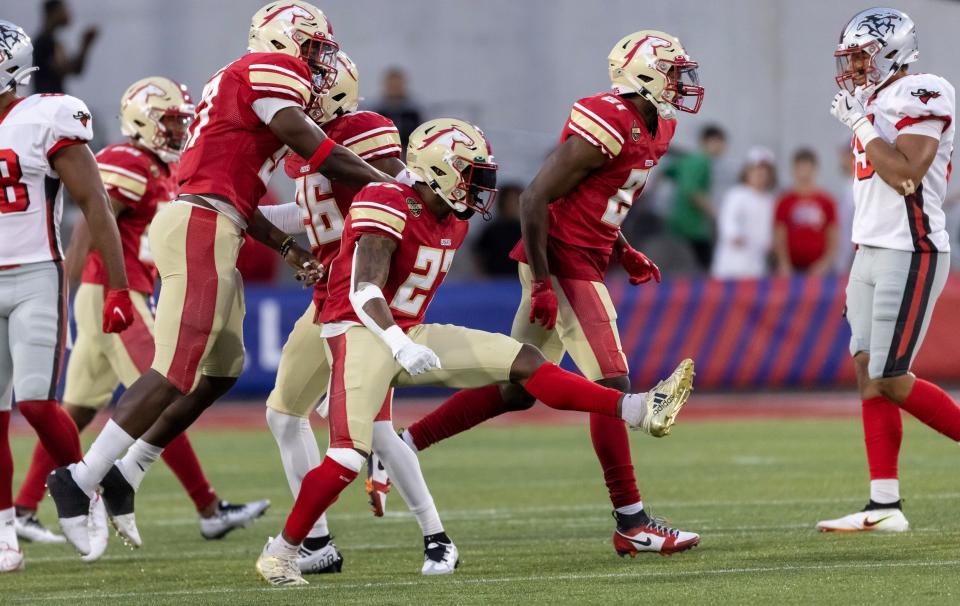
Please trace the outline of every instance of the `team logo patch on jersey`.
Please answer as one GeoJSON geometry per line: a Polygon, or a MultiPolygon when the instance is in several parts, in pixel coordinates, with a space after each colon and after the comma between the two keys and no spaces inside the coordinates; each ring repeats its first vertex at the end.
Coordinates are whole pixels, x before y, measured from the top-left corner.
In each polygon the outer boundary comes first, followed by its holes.
{"type": "Polygon", "coordinates": [[[88,113],[81,110],[78,110],[72,117],[77,120],[81,123],[83,127],[86,127],[88,123],[91,119],[91,115],[88,113]]]}
{"type": "Polygon", "coordinates": [[[440,245],[443,246],[451,246],[452,244],[452,240],[447,238],[442,238],[440,241],[440,245]]]}
{"type": "Polygon", "coordinates": [[[405,201],[406,202],[411,213],[415,217],[419,217],[422,212],[422,204],[413,198],[408,196],[405,201]]]}
{"type": "Polygon", "coordinates": [[[150,169],[151,175],[155,178],[156,178],[160,176],[160,171],[158,167],[154,164],[150,164],[150,169]]]}
{"type": "Polygon", "coordinates": [[[932,99],[940,98],[941,94],[939,91],[930,91],[924,88],[917,89],[919,90],[911,92],[911,96],[917,97],[925,106],[932,99]]]}
{"type": "Polygon", "coordinates": [[[634,142],[639,142],[641,137],[641,130],[637,121],[634,121],[631,130],[631,135],[634,142]]]}

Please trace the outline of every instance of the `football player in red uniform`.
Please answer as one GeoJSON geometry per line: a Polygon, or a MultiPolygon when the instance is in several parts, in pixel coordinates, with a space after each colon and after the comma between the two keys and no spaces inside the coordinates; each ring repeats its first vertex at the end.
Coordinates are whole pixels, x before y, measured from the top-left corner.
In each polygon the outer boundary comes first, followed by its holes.
{"type": "MultiPolygon", "coordinates": [[[[550,407],[607,415],[658,436],[668,433],[692,388],[688,361],[655,390],[645,394],[628,394],[590,382],[547,361],[537,348],[506,336],[449,325],[423,324],[423,316],[467,234],[469,217],[476,212],[487,215],[495,197],[496,170],[489,144],[479,129],[458,119],[436,119],[419,126],[409,139],[406,168],[393,183],[370,184],[358,193],[349,209],[339,252],[331,266],[328,298],[320,317],[327,356],[331,364],[329,397],[330,445],[322,462],[305,476],[281,537],[269,540],[255,566],[261,577],[273,585],[306,585],[297,564],[298,549],[316,521],[358,473],[373,443],[373,425],[392,386],[427,384],[466,387],[508,383],[519,386],[550,407]]],[[[442,531],[424,538],[425,550],[453,567],[458,560],[457,549],[442,531]]]]}
{"type": "Polygon", "coordinates": [[[113,416],[79,464],[55,469],[47,482],[68,540],[74,543],[86,541],[86,525],[69,523],[85,520],[96,487],[101,485],[104,503],[120,535],[135,545],[139,540],[133,513],[134,483],[164,447],[234,384],[243,366],[242,320],[244,312],[241,280],[235,264],[244,231],[273,248],[310,283],[324,270],[310,253],[296,245],[295,240],[269,223],[256,208],[268,181],[288,147],[309,160],[309,166],[329,176],[360,184],[393,180],[329,138],[305,113],[313,100],[326,91],[335,79],[337,46],[329,23],[319,9],[299,0],[267,4],[252,17],[248,53],[216,73],[206,85],[180,164],[180,197],[156,215],[150,229],[150,243],[162,284],[155,319],[155,353],[151,368],[124,393],[113,416]],[[113,462],[131,446],[137,459],[125,475],[113,462]]]}
{"type": "MultiPolygon", "coordinates": [[[[177,164],[195,109],[186,87],[164,77],[147,77],[132,84],[121,97],[120,120],[127,142],[107,146],[95,156],[117,221],[135,313],[133,324],[121,334],[104,333],[100,322],[107,277],[101,253],[90,249],[90,232],[83,219],[73,229],[65,263],[70,283],[81,282],[74,299],[74,315],[78,332],[67,367],[63,405],[81,432],[107,404],[120,383],[127,387],[149,369],[153,356],[153,317],[150,307],[156,272],[145,234],[159,206],[172,201],[177,193],[177,164]]],[[[170,442],[161,456],[184,486],[200,514],[201,533],[206,539],[220,538],[233,529],[247,525],[270,505],[266,500],[234,505],[220,500],[208,482],[185,432],[170,442]]],[[[46,490],[46,477],[57,465],[39,442],[16,501],[18,535],[26,540],[42,542],[64,542],[64,538],[45,529],[36,518],[36,509],[46,490]]]]}
{"type": "MultiPolygon", "coordinates": [[[[630,387],[626,357],[622,350],[616,325],[616,312],[603,282],[610,258],[619,258],[634,285],[661,279],[658,266],[626,242],[619,228],[653,169],[667,149],[676,128],[676,111],[697,112],[704,92],[697,82],[697,66],[674,36],[656,31],[640,31],[620,39],[608,57],[613,92],[589,96],[574,103],[559,143],[521,198],[522,239],[510,255],[518,261],[523,294],[511,333],[518,341],[537,345],[548,359],[558,362],[566,351],[587,378],[625,393],[630,387]]],[[[700,541],[696,534],[666,528],[646,514],[637,488],[626,431],[621,420],[593,413],[590,417],[591,440],[604,472],[617,523],[612,542],[620,556],[645,551],[668,553],[689,549],[700,541]]],[[[528,408],[535,400],[521,390],[502,392],[493,386],[457,393],[436,410],[407,429],[402,437],[418,451],[504,412],[528,408]]]]}
{"type": "MultiPolygon", "coordinates": [[[[299,492],[303,477],[321,462],[320,451],[308,417],[327,390],[331,366],[325,356],[320,324],[316,321],[327,299],[326,277],[315,283],[313,301],[296,323],[283,348],[275,386],[267,400],[267,421],[280,449],[282,463],[294,498],[299,492]]],[[[359,102],[358,71],[352,61],[341,50],[336,81],[311,115],[324,129],[328,136],[338,141],[380,170],[394,175],[403,170],[399,133],[393,122],[377,113],[357,110],[359,102]]],[[[345,219],[359,187],[312,172],[303,158],[291,153],[284,159],[287,175],[296,180],[296,204],[267,207],[262,210],[272,222],[274,211],[282,214],[275,223],[285,231],[305,231],[310,241],[312,252],[324,266],[329,266],[339,249],[345,219]]],[[[424,537],[444,532],[436,506],[423,478],[416,456],[394,431],[391,419],[391,391],[374,423],[373,450],[392,473],[400,494],[416,517],[424,537]]],[[[302,573],[340,572],[343,559],[330,538],[326,517],[322,515],[308,534],[299,551],[298,564],[302,573]]],[[[426,550],[422,571],[426,575],[453,573],[455,563],[442,560],[437,552],[426,550]]],[[[372,504],[382,512],[386,487],[370,475],[367,488],[372,492],[372,504]]],[[[370,460],[367,468],[375,473],[382,465],[370,460]]],[[[321,406],[320,415],[326,417],[326,406],[321,406]]]]}

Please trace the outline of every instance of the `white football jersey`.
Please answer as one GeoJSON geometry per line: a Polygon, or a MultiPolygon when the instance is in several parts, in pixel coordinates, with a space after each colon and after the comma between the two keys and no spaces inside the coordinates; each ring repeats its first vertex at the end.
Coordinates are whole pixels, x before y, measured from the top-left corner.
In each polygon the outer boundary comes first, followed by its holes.
{"type": "Polygon", "coordinates": [[[900,134],[921,134],[939,139],[939,148],[936,157],[913,195],[905,196],[883,181],[870,164],[860,142],[855,137],[853,144],[856,160],[854,188],[855,209],[852,241],[857,244],[897,250],[924,252],[949,252],[949,237],[945,229],[945,217],[942,207],[949,177],[955,127],[955,91],[951,84],[939,76],[923,73],[906,75],[880,91],[866,104],[867,115],[881,138],[892,144],[900,134]]]}
{"type": "Polygon", "coordinates": [[[59,179],[50,162],[50,157],[61,148],[72,144],[89,142],[92,137],[92,121],[90,112],[82,101],[69,95],[34,95],[17,100],[0,118],[0,266],[59,260],[63,257],[60,241],[60,224],[62,213],[62,194],[59,179]]]}

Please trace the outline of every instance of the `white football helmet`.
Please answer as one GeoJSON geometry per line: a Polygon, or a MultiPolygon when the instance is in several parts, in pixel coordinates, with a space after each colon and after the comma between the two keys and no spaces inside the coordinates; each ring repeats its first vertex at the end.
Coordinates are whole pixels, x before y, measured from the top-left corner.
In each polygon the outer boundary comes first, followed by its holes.
{"type": "Polygon", "coordinates": [[[33,66],[33,48],[31,40],[22,28],[11,22],[4,20],[0,20],[0,94],[18,87],[28,85],[32,74],[40,68],[33,66]]]}
{"type": "Polygon", "coordinates": [[[870,95],[905,65],[915,62],[919,54],[917,32],[913,21],[905,12],[889,8],[871,8],[856,14],[845,26],[834,54],[837,65],[836,80],[839,86],[853,93],[857,87],[856,78],[866,75],[866,83],[861,85],[866,96],[870,95]],[[866,53],[868,58],[865,69],[851,60],[861,53],[866,53]]]}

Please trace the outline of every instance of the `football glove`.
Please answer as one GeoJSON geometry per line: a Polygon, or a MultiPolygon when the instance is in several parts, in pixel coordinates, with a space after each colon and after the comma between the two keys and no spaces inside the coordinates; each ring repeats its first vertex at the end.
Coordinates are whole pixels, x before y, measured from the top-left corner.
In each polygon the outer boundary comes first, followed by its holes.
{"type": "Polygon", "coordinates": [[[104,301],[102,321],[102,330],[106,333],[118,333],[123,331],[133,324],[135,318],[133,305],[128,289],[107,289],[105,294],[104,301]]]}
{"type": "Polygon", "coordinates": [[[878,137],[876,130],[865,115],[866,111],[863,102],[846,90],[840,90],[834,97],[831,108],[831,114],[854,132],[861,144],[865,147],[869,142],[878,137]]]}
{"type": "Polygon", "coordinates": [[[536,280],[532,282],[531,303],[530,314],[529,319],[530,323],[537,323],[542,325],[546,329],[551,330],[555,327],[558,314],[558,300],[551,283],[549,279],[547,280],[536,280]]]}
{"type": "Polygon", "coordinates": [[[657,265],[645,255],[641,252],[627,245],[621,250],[620,263],[630,276],[629,280],[631,284],[636,285],[642,284],[654,279],[658,284],[661,280],[661,274],[657,265]]]}
{"type": "Polygon", "coordinates": [[[408,341],[401,346],[393,355],[397,361],[409,375],[414,376],[427,372],[433,369],[437,369],[441,368],[440,360],[434,351],[428,347],[416,343],[412,341],[408,341]]]}

